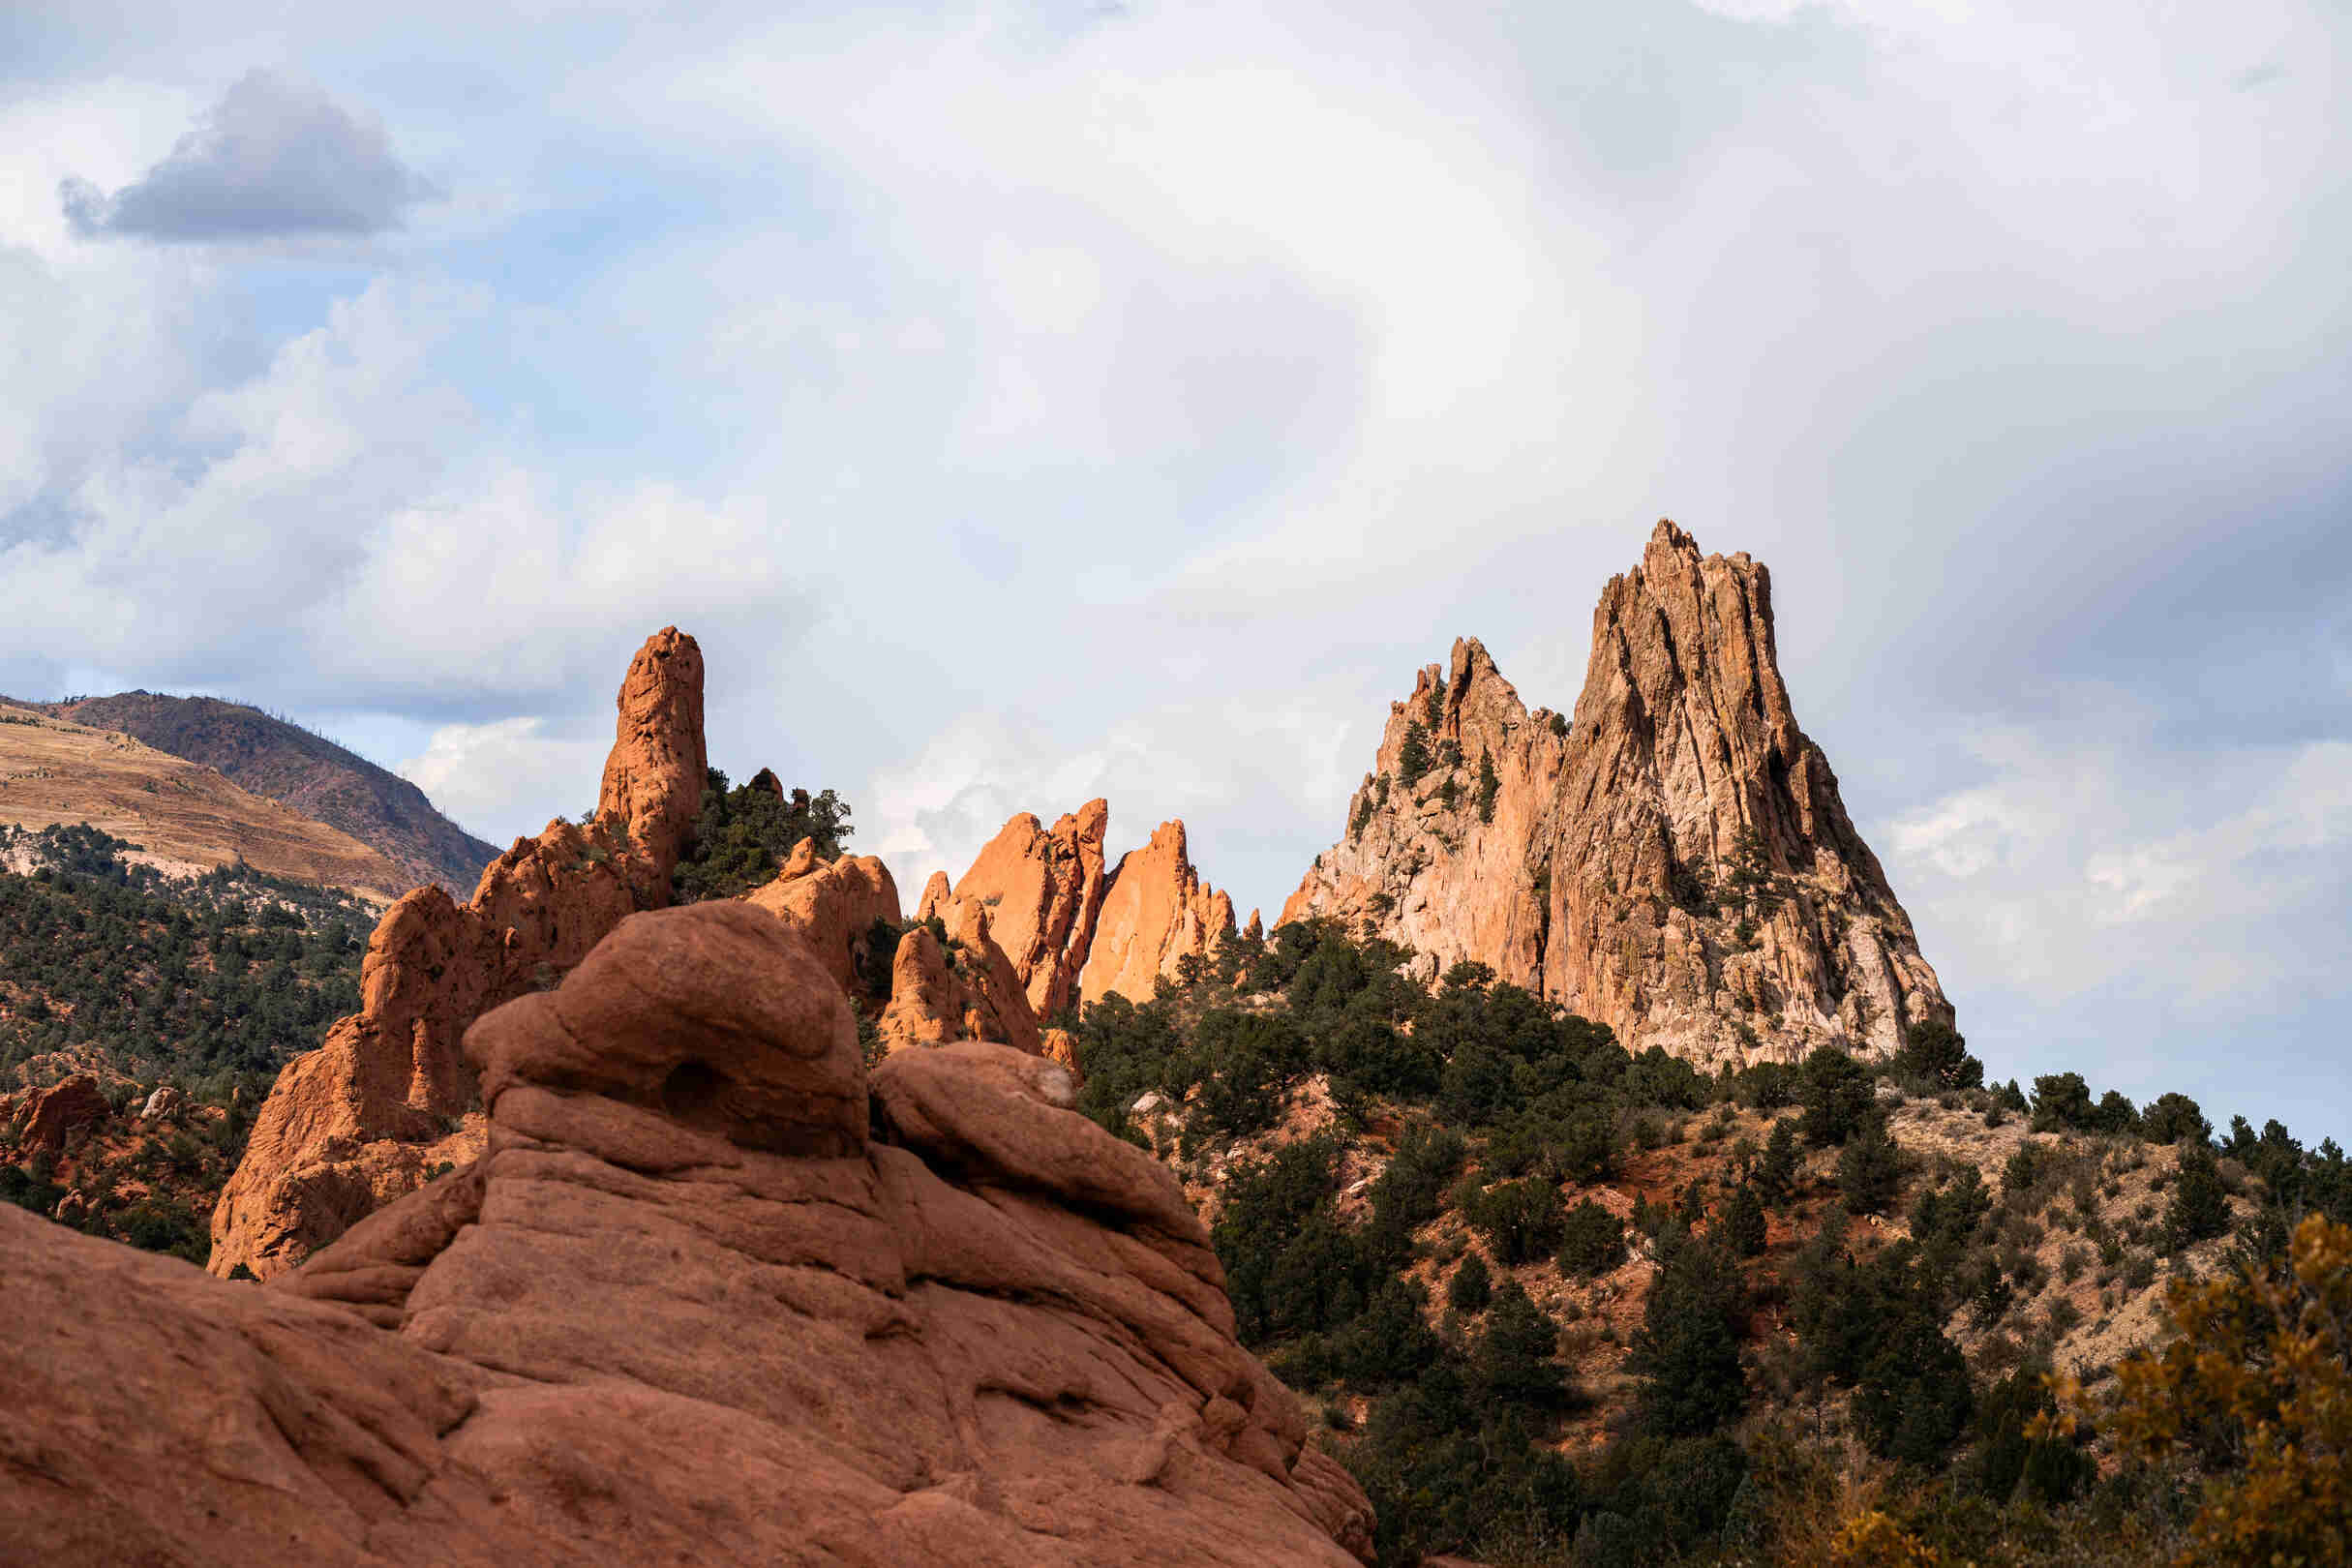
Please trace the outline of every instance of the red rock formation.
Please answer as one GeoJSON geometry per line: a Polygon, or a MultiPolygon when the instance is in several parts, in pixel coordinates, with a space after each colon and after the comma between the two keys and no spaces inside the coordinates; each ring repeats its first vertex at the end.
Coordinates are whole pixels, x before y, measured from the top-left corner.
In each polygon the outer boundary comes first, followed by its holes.
{"type": "Polygon", "coordinates": [[[486,1158],[381,1210],[274,1286],[231,1285],[0,1206],[0,1267],[14,1313],[43,1332],[0,1337],[0,1376],[19,1407],[0,1468],[0,1559],[71,1567],[128,1561],[478,1565],[482,1568],[652,1562],[1021,1568],[1136,1562],[1344,1564],[1371,1555],[1369,1507],[1345,1472],[1311,1446],[1295,1401],[1240,1345],[1209,1239],[1167,1169],[1071,1112],[1069,1074],[1046,1060],[970,1042],[896,1056],[866,1078],[848,1008],[819,960],[780,922],[738,903],[634,916],[552,993],[528,995],[482,1018],[466,1040],[493,1129],[486,1158]]]}
{"type": "Polygon", "coordinates": [[[828,863],[816,859],[813,841],[804,839],[796,847],[778,878],[746,895],[744,901],[775,916],[793,928],[819,954],[832,978],[854,998],[866,988],[859,972],[876,920],[900,924],[899,895],[888,867],[877,857],[843,857],[828,863]]]}
{"type": "Polygon", "coordinates": [[[1033,1055],[1043,1049],[1040,1028],[1010,959],[993,939],[985,906],[975,902],[954,905],[950,944],[943,946],[926,923],[914,924],[903,933],[893,959],[891,996],[878,1022],[878,1032],[891,1050],[968,1040],[1007,1043],[1033,1055]]]}
{"type": "Polygon", "coordinates": [[[620,689],[615,742],[605,767],[599,794],[598,821],[618,823],[634,849],[633,865],[640,874],[641,898],[649,908],[667,902],[670,877],[699,811],[707,774],[704,712],[704,664],[694,638],[668,627],[648,640],[635,658],[620,689]]]}
{"type": "Polygon", "coordinates": [[[1525,708],[1475,640],[1457,643],[1449,670],[1424,669],[1408,701],[1394,705],[1372,773],[1350,801],[1348,833],[1310,870],[1282,918],[1331,915],[1416,949],[1425,977],[1467,957],[1611,1026],[1632,1049],[1658,1045],[1702,1063],[1794,1058],[1819,1043],[1885,1054],[1913,1023],[1952,1013],[1879,863],[1848,820],[1826,759],[1796,726],[1776,661],[1768,572],[1744,555],[1703,557],[1687,532],[1661,522],[1635,572],[1611,580],[1595,614],[1592,657],[1573,720],[1525,708]],[[1430,770],[1408,782],[1402,763],[1416,724],[1425,730],[1430,770]]]}
{"type": "Polygon", "coordinates": [[[666,901],[670,874],[698,808],[704,770],[701,655],[693,639],[669,628],[647,641],[620,690],[615,740],[594,823],[584,828],[558,818],[534,840],[520,840],[486,868],[471,901],[460,907],[436,885],[417,890],[394,904],[374,931],[362,966],[362,1010],[333,1025],[323,1045],[287,1065],[257,1114],[246,1154],[215,1207],[210,1269],[224,1277],[241,1264],[264,1280],[290,1267],[366,1214],[419,1185],[437,1165],[471,1159],[480,1149],[475,1079],[459,1047],[465,1029],[486,1010],[556,980],[631,912],[666,901]]]}
{"type": "Polygon", "coordinates": [[[72,1131],[104,1123],[112,1112],[97,1079],[88,1073],[74,1073],[49,1089],[30,1091],[17,1114],[20,1123],[16,1137],[20,1148],[60,1150],[72,1131]]]}
{"type": "Polygon", "coordinates": [[[1169,821],[1155,830],[1146,846],[1124,855],[1109,880],[1080,981],[1081,996],[1089,1003],[1114,991],[1137,1001],[1149,1001],[1161,976],[1175,977],[1179,960],[1188,954],[1205,955],[1234,934],[1235,922],[1230,897],[1202,882],[1189,859],[1185,827],[1181,821],[1169,821]]]}
{"type": "Polygon", "coordinates": [[[1032,1010],[1040,1018],[1056,1017],[1076,999],[1078,978],[1086,963],[1106,885],[1102,845],[1107,824],[1107,802],[1098,798],[1045,829],[1033,814],[1018,814],[986,845],[946,900],[933,903],[927,889],[923,913],[946,913],[949,906],[975,903],[986,907],[991,935],[1008,955],[1026,991],[1032,1010]]]}
{"type": "Polygon", "coordinates": [[[934,871],[927,880],[919,903],[915,919],[924,921],[936,916],[943,917],[952,895],[950,882],[944,871],[934,871]]]}

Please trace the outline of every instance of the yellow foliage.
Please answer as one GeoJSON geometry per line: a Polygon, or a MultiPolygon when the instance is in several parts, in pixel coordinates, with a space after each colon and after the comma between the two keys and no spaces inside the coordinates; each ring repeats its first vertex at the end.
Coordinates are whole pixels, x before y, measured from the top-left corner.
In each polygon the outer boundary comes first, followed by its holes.
{"type": "Polygon", "coordinates": [[[2167,1305],[2180,1335],[2157,1355],[2124,1362],[2109,1428],[2124,1450],[2154,1461],[2187,1449],[2215,1462],[2180,1565],[2244,1565],[2253,1568],[2343,1568],[2352,1562],[2352,1228],[2312,1215],[2294,1231],[2285,1266],[2170,1284],[2167,1305]]]}
{"type": "Polygon", "coordinates": [[[1830,1543],[1830,1562],[1838,1568],[1943,1568],[1945,1560],[1939,1552],[1908,1533],[1887,1515],[1875,1509],[1849,1518],[1830,1543]]]}

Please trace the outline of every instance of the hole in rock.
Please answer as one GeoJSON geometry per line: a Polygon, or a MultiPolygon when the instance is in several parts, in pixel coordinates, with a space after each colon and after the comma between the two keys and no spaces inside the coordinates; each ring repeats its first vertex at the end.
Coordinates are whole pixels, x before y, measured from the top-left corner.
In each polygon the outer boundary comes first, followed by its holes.
{"type": "Polygon", "coordinates": [[[672,1070],[662,1085],[660,1097],[663,1109],[673,1119],[691,1128],[724,1134],[727,1130],[727,1118],[721,1102],[727,1080],[706,1063],[689,1060],[672,1070]]]}

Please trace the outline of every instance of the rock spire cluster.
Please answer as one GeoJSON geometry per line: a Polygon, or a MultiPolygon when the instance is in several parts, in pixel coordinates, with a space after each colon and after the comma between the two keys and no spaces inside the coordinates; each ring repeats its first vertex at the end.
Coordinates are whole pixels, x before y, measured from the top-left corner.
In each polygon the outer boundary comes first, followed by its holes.
{"type": "Polygon", "coordinates": [[[1186,955],[1206,956],[1237,932],[1231,899],[1203,882],[1190,858],[1185,825],[1174,820],[1161,824],[1145,845],[1127,853],[1106,872],[1103,851],[1109,810],[1104,799],[1094,799],[1046,829],[1033,814],[1015,815],[951,887],[943,874],[934,875],[918,909],[918,920],[938,916],[952,928],[975,908],[984,912],[987,929],[1006,952],[1037,1017],[1047,1020],[1113,993],[1148,1002],[1161,977],[1173,978],[1186,955]]]}
{"type": "Polygon", "coordinates": [[[1880,864],[1848,817],[1826,757],[1798,728],[1777,665],[1769,572],[1744,554],[1703,556],[1687,531],[1660,522],[1637,569],[1610,581],[1595,612],[1586,682],[1572,716],[1527,708],[1475,639],[1456,643],[1449,665],[1420,671],[1410,699],[1393,705],[1372,771],[1350,800],[1346,834],[1311,868],[1282,918],[1331,916],[1415,949],[1430,976],[1468,958],[1612,1027],[1633,1050],[1656,1045],[1704,1065],[1795,1057],[1821,1043],[1880,1055],[1897,1048],[1910,1025],[1953,1014],[1880,864]]]}

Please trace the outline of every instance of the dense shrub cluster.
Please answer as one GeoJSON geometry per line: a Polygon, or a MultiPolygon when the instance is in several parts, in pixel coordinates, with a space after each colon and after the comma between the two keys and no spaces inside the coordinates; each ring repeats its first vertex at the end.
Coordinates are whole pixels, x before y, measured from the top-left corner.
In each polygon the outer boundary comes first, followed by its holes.
{"type": "Polygon", "coordinates": [[[829,789],[812,798],[804,789],[786,794],[772,773],[764,769],[745,784],[731,788],[726,773],[713,768],[708,773],[701,807],[673,880],[675,898],[683,903],[737,896],[773,879],[787,855],[804,839],[813,840],[820,859],[836,859],[852,833],[850,805],[829,789]]]}

